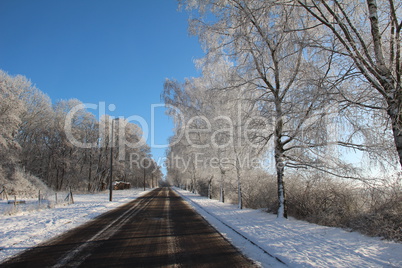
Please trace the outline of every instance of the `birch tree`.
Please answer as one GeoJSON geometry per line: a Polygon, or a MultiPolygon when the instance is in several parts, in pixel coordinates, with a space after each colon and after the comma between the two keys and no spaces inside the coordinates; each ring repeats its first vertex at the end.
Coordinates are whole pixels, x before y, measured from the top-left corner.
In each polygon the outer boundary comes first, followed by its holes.
{"type": "MultiPolygon", "coordinates": [[[[401,111],[402,107],[401,88],[401,75],[402,69],[401,46],[402,11],[401,2],[392,0],[348,0],[318,1],[300,0],[295,2],[307,11],[315,22],[314,31],[315,31],[314,46],[336,54],[333,58],[335,64],[344,65],[342,79],[352,79],[359,75],[360,83],[364,82],[369,84],[356,94],[354,87],[343,89],[340,94],[350,103],[368,109],[385,110],[389,118],[384,120],[384,125],[389,121],[391,126],[395,147],[398,154],[400,164],[402,164],[402,126],[401,111]],[[361,96],[371,96],[366,98],[361,96]]],[[[339,77],[333,79],[340,81],[339,77]]]]}
{"type": "MultiPolygon", "coordinates": [[[[331,137],[330,123],[331,113],[341,116],[340,111],[349,107],[339,107],[339,82],[330,80],[338,74],[340,78],[348,77],[343,68],[334,68],[334,63],[339,55],[332,50],[315,47],[316,37],[321,35],[322,31],[315,31],[318,22],[309,15],[308,11],[300,7],[299,3],[287,1],[246,1],[234,0],[226,1],[183,1],[188,9],[197,9],[198,13],[194,13],[190,28],[192,33],[198,35],[207,54],[203,61],[203,66],[212,66],[222,58],[227,58],[232,64],[233,74],[230,86],[223,82],[219,90],[238,89],[244,84],[254,93],[251,98],[254,102],[254,106],[268,122],[265,134],[255,136],[255,141],[260,141],[261,147],[272,146],[278,189],[278,217],[286,217],[286,194],[284,181],[285,173],[289,168],[308,169],[313,168],[333,176],[351,179],[359,178],[358,169],[345,163],[336,153],[329,154],[329,139],[332,145],[347,148],[367,150],[374,146],[361,145],[365,140],[353,139],[355,133],[365,134],[358,120],[345,117],[338,121],[352,126],[353,130],[344,133],[343,137],[331,137]]],[[[333,42],[325,42],[332,47],[337,47],[333,42]]],[[[372,101],[372,95],[363,97],[372,101]]]]}
{"type": "MultiPolygon", "coordinates": [[[[264,138],[266,144],[272,139],[274,143],[274,155],[278,186],[278,217],[287,217],[284,177],[285,169],[289,156],[289,146],[298,132],[287,129],[285,125],[295,124],[295,115],[304,112],[304,117],[298,116],[300,128],[304,122],[320,105],[314,93],[315,87],[306,90],[302,81],[303,70],[312,68],[306,58],[305,41],[307,37],[305,32],[289,31],[289,25],[298,25],[302,23],[299,19],[299,11],[293,6],[286,6],[271,2],[232,0],[234,1],[210,1],[208,5],[198,2],[199,10],[209,7],[213,14],[218,18],[216,23],[206,23],[203,17],[193,20],[192,30],[200,37],[204,47],[209,50],[205,64],[209,64],[217,57],[226,55],[235,62],[238,84],[252,84],[257,95],[255,99],[261,112],[265,117],[270,119],[273,131],[264,138]],[[297,101],[305,105],[299,113],[294,112],[295,106],[291,99],[294,92],[305,92],[299,95],[305,99],[297,101]]],[[[194,1],[188,3],[188,7],[192,7],[194,1]]]]}

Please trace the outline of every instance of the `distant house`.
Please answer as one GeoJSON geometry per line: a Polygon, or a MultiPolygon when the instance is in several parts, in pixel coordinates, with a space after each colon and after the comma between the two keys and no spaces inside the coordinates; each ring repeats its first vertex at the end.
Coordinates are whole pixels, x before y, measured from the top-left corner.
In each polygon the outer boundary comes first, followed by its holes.
{"type": "Polygon", "coordinates": [[[131,187],[131,183],[118,181],[116,181],[113,183],[114,187],[113,186],[114,190],[119,190],[130,189],[131,187]]]}

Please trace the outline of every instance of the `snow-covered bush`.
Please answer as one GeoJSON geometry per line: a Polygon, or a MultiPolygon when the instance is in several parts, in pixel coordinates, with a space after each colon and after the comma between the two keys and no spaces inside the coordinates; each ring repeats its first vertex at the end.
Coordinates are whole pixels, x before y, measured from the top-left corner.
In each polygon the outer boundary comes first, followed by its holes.
{"type": "Polygon", "coordinates": [[[301,220],[305,220],[310,222],[328,226],[341,227],[361,232],[367,235],[382,237],[389,240],[402,241],[402,189],[400,183],[400,179],[396,178],[393,184],[380,187],[371,185],[355,183],[348,181],[333,180],[326,178],[315,178],[307,180],[296,177],[289,180],[288,189],[289,215],[301,220]]]}
{"type": "Polygon", "coordinates": [[[370,189],[363,200],[366,205],[365,209],[350,219],[348,223],[349,227],[371,236],[379,236],[388,239],[402,242],[402,187],[400,179],[397,179],[392,186],[385,188],[370,189]]]}
{"type": "MultiPolygon", "coordinates": [[[[288,189],[287,196],[289,207],[289,216],[321,225],[344,228],[360,232],[370,236],[376,236],[391,240],[402,241],[402,186],[399,178],[394,178],[388,185],[381,187],[349,181],[338,180],[321,174],[321,176],[316,175],[305,176],[295,173],[285,182],[288,189]]],[[[275,178],[266,173],[250,174],[243,184],[244,207],[262,209],[270,213],[276,213],[278,206],[275,178]]],[[[226,203],[236,199],[236,193],[235,184],[227,177],[225,191],[226,203]]],[[[219,184],[216,180],[213,190],[213,198],[219,199],[219,184]]],[[[205,186],[203,191],[198,192],[206,196],[205,186]]]]}
{"type": "Polygon", "coordinates": [[[50,190],[41,180],[34,176],[25,172],[18,167],[10,178],[6,178],[5,176],[0,176],[0,181],[1,189],[5,189],[5,191],[10,198],[14,196],[18,198],[33,198],[38,196],[40,190],[42,195],[47,194],[50,190]]]}

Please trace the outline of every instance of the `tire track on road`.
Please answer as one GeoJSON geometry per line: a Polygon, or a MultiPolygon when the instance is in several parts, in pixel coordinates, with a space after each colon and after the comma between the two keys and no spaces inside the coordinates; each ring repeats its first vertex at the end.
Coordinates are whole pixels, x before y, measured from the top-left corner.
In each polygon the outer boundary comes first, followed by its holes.
{"type": "Polygon", "coordinates": [[[91,222],[75,229],[42,245],[27,251],[0,265],[0,267],[163,267],[252,267],[257,266],[245,257],[188,205],[188,203],[170,188],[159,188],[142,197],[108,213],[103,214],[91,222]]]}

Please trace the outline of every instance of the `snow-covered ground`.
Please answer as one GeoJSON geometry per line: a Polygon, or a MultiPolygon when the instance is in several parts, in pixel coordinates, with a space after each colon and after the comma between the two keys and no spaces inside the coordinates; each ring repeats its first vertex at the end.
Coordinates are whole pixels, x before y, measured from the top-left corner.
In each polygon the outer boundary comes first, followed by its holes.
{"type": "Polygon", "coordinates": [[[50,209],[35,210],[38,205],[38,200],[26,200],[27,203],[17,208],[20,212],[11,215],[7,215],[9,211],[13,210],[12,205],[7,204],[7,201],[0,201],[0,263],[6,259],[22,251],[63,233],[88,221],[105,212],[128,202],[148,192],[137,189],[132,189],[128,190],[113,191],[113,201],[109,203],[109,193],[105,192],[96,194],[91,194],[73,195],[75,204],[67,205],[60,204],[50,209]]]}
{"type": "MultiPolygon", "coordinates": [[[[174,189],[182,196],[208,221],[240,250],[263,267],[285,267],[276,258],[291,267],[402,267],[402,244],[384,241],[377,238],[370,238],[354,232],[348,232],[338,228],[332,228],[320,226],[292,219],[288,220],[277,220],[276,216],[256,210],[245,209],[241,211],[233,205],[220,203],[179,189],[174,189]]],[[[114,202],[108,202],[108,192],[90,195],[74,195],[75,204],[69,205],[58,205],[54,208],[19,212],[12,215],[0,215],[0,263],[11,256],[36,245],[86,222],[107,211],[130,201],[145,193],[141,190],[130,189],[132,190],[114,191],[114,202]]],[[[4,201],[0,201],[0,210],[7,207],[4,201]]]]}
{"type": "Polygon", "coordinates": [[[385,241],[378,238],[368,237],[355,232],[349,232],[341,229],[321,226],[293,219],[285,220],[278,220],[275,215],[256,210],[247,209],[239,210],[235,205],[225,204],[179,189],[174,189],[189,202],[193,207],[199,213],[230,241],[246,255],[259,263],[264,267],[272,266],[277,267],[284,266],[273,258],[279,259],[289,267],[402,267],[402,244],[385,241]]]}

